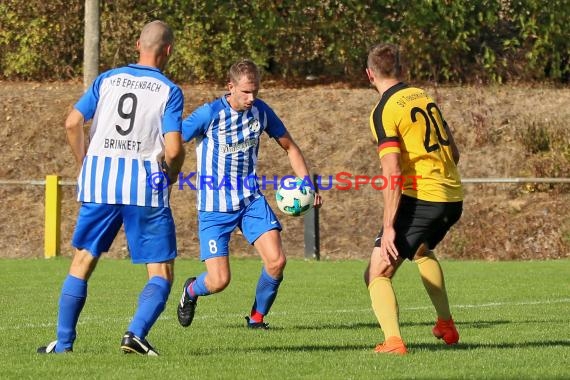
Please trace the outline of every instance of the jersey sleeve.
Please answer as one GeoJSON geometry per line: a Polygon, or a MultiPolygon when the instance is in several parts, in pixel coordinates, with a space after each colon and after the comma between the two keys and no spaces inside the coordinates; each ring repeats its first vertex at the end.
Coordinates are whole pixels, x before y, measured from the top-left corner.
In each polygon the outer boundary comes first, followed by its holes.
{"type": "Polygon", "coordinates": [[[378,153],[380,158],[389,153],[401,153],[400,144],[400,139],[397,128],[397,123],[391,119],[391,114],[387,112],[383,112],[384,108],[384,104],[380,104],[372,111],[370,118],[370,127],[378,145],[378,153]]]}
{"type": "Polygon", "coordinates": [[[288,132],[284,124],[281,120],[270,107],[264,104],[265,112],[267,120],[267,126],[265,130],[268,135],[273,138],[279,138],[283,136],[288,132]]]}
{"type": "Polygon", "coordinates": [[[99,92],[102,81],[104,79],[104,75],[99,75],[93,82],[86,92],[85,92],[77,102],[74,107],[76,109],[83,115],[85,122],[91,120],[94,116],[97,106],[99,99],[99,92]]]}
{"type": "Polygon", "coordinates": [[[181,132],[182,115],[184,100],[183,94],[180,88],[176,86],[174,86],[168,99],[166,105],[164,112],[162,129],[162,133],[165,134],[169,132],[181,132]]]}
{"type": "Polygon", "coordinates": [[[209,104],[205,104],[198,108],[182,122],[182,135],[185,142],[187,142],[200,135],[204,135],[211,121],[211,107],[209,104]]]}

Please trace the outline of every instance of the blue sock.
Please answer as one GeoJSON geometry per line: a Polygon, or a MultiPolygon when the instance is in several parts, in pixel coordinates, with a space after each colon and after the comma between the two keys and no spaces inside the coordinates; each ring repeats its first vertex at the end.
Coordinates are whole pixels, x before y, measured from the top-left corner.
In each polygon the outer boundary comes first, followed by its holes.
{"type": "Polygon", "coordinates": [[[211,294],[211,293],[207,288],[204,281],[207,274],[208,273],[204,272],[198,276],[195,281],[192,282],[190,286],[192,291],[186,290],[189,296],[194,300],[196,300],[198,296],[206,296],[211,294]]]}
{"type": "Polygon", "coordinates": [[[87,295],[87,281],[78,278],[68,274],[64,281],[60,296],[57,332],[57,343],[55,348],[55,352],[62,352],[66,350],[72,350],[74,341],[76,337],[76,327],[80,313],[85,303],[87,295]]]}
{"type": "Polygon", "coordinates": [[[147,283],[140,294],[139,299],[138,307],[132,320],[128,328],[128,330],[140,338],[144,339],[147,335],[150,329],[154,324],[164,309],[171,289],[171,283],[162,277],[154,276],[147,283]]]}
{"type": "Polygon", "coordinates": [[[276,297],[279,286],[283,279],[283,277],[276,279],[272,277],[266,272],[265,267],[263,267],[257,286],[256,291],[255,300],[252,309],[252,315],[256,314],[264,316],[268,313],[276,297]]]}

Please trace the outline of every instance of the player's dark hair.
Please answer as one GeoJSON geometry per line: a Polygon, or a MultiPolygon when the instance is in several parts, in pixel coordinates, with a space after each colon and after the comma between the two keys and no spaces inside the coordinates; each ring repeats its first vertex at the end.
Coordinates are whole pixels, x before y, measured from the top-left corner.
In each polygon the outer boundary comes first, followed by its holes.
{"type": "Polygon", "coordinates": [[[258,81],[260,78],[260,73],[258,68],[256,64],[252,61],[248,59],[242,59],[231,66],[228,72],[228,81],[233,83],[237,83],[241,77],[245,76],[249,80],[254,81],[258,81]]]}
{"type": "Polygon", "coordinates": [[[381,43],[373,46],[369,51],[367,63],[368,68],[375,73],[384,77],[396,78],[400,76],[401,72],[401,67],[399,50],[396,45],[387,43],[381,43]]]}

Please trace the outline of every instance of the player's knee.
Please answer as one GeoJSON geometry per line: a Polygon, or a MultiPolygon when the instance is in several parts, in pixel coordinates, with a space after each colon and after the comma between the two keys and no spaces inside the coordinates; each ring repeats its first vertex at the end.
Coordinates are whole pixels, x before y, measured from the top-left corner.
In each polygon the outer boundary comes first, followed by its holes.
{"type": "Polygon", "coordinates": [[[396,271],[396,268],[395,268],[391,266],[385,268],[377,274],[379,275],[377,276],[374,277],[385,277],[391,279],[394,275],[396,271]]]}
{"type": "Polygon", "coordinates": [[[157,263],[147,263],[147,269],[148,277],[149,279],[156,276],[164,279],[172,284],[174,280],[174,275],[173,260],[167,262],[157,263]]]}
{"type": "Polygon", "coordinates": [[[209,292],[213,294],[213,293],[217,293],[223,291],[229,284],[231,280],[231,276],[228,272],[223,274],[218,274],[214,276],[208,275],[207,287],[209,292]]]}
{"type": "Polygon", "coordinates": [[[277,263],[277,267],[282,271],[285,269],[287,261],[286,257],[283,255],[281,255],[277,263]]]}
{"type": "Polygon", "coordinates": [[[88,280],[96,267],[98,259],[90,254],[87,250],[77,250],[73,258],[70,266],[69,273],[74,276],[83,279],[88,280]]]}
{"type": "Polygon", "coordinates": [[[414,261],[418,264],[420,264],[425,261],[429,259],[436,260],[437,262],[437,259],[435,255],[432,250],[426,249],[425,250],[419,251],[418,251],[414,257],[414,261]]]}
{"type": "Polygon", "coordinates": [[[266,270],[269,275],[275,278],[278,278],[282,276],[287,262],[285,255],[281,255],[279,256],[273,260],[269,261],[266,265],[266,270]]]}

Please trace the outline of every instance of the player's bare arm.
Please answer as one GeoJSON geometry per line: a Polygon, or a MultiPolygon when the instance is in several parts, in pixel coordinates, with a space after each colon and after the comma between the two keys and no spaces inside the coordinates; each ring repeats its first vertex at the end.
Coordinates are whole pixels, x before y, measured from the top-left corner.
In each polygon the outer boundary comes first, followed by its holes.
{"type": "Polygon", "coordinates": [[[450,146],[452,151],[453,159],[456,165],[458,164],[460,157],[460,153],[458,148],[453,137],[451,130],[449,128],[445,128],[447,129],[448,141],[450,142],[450,146]]]}
{"type": "Polygon", "coordinates": [[[83,114],[74,108],[67,117],[65,124],[66,133],[68,142],[72,150],[78,168],[80,170],[86,153],[85,138],[83,129],[84,123],[84,118],[83,114]]]}
{"type": "MultiPolygon", "coordinates": [[[[304,178],[309,176],[309,171],[307,166],[303,155],[300,149],[291,136],[287,131],[283,136],[276,139],[277,143],[287,152],[290,163],[292,168],[294,172],[297,177],[304,178]]],[[[323,202],[322,198],[319,193],[315,193],[314,207],[320,207],[323,202]]]]}
{"type": "Polygon", "coordinates": [[[296,176],[303,178],[309,175],[309,172],[304,158],[300,149],[294,141],[288,132],[283,136],[276,139],[277,143],[286,151],[292,168],[296,176]]]}
{"type": "Polygon", "coordinates": [[[458,148],[453,137],[453,134],[446,121],[443,123],[445,131],[447,135],[447,140],[449,141],[451,150],[452,152],[453,159],[456,165],[458,164],[460,157],[460,153],[458,148]]]}
{"type": "MultiPolygon", "coordinates": [[[[394,228],[394,222],[396,217],[402,190],[401,186],[389,186],[382,190],[384,203],[383,226],[383,232],[381,246],[381,255],[386,262],[395,261],[398,257],[398,252],[395,243],[396,232],[394,228]]],[[[400,154],[396,153],[388,153],[381,158],[382,174],[386,179],[399,178],[401,174],[400,162],[400,154]]]]}
{"type": "Polygon", "coordinates": [[[169,178],[170,183],[175,183],[185,158],[185,151],[182,144],[182,137],[181,133],[177,132],[169,132],[164,135],[165,143],[165,155],[164,159],[166,164],[166,173],[169,178]]]}

